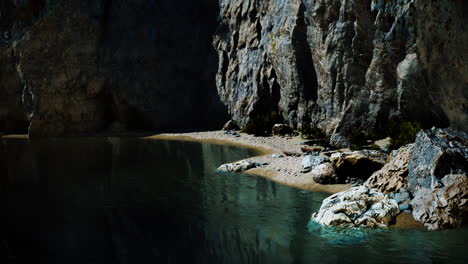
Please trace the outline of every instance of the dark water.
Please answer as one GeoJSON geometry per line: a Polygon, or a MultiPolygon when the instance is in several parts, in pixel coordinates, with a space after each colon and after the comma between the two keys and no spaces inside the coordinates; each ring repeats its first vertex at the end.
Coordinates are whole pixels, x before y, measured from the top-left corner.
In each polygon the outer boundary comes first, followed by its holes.
{"type": "Polygon", "coordinates": [[[310,214],[317,209],[327,194],[301,191],[274,183],[259,177],[237,174],[217,174],[214,169],[220,164],[250,156],[253,152],[245,149],[196,143],[109,138],[31,141],[14,139],[0,141],[0,263],[227,263],[462,263],[466,263],[468,251],[468,233],[467,229],[436,232],[394,230],[378,231],[357,230],[339,233],[335,230],[319,229],[308,225],[310,214]]]}

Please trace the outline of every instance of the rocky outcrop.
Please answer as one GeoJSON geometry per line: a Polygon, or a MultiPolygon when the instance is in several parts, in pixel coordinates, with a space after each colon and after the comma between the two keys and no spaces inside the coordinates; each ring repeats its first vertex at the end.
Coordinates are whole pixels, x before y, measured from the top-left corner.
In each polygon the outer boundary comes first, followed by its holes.
{"type": "Polygon", "coordinates": [[[468,217],[468,141],[468,136],[466,133],[449,129],[432,129],[419,132],[414,145],[414,149],[409,163],[408,184],[408,188],[412,193],[414,198],[411,204],[413,208],[413,217],[422,223],[429,229],[437,229],[455,227],[465,224],[468,217]]]}
{"type": "Polygon", "coordinates": [[[389,157],[389,162],[381,169],[372,174],[372,176],[363,184],[369,188],[377,190],[386,194],[397,192],[399,192],[401,188],[406,188],[407,186],[408,166],[411,156],[413,149],[413,145],[411,144],[396,150],[394,150],[389,157]]]}
{"type": "Polygon", "coordinates": [[[324,133],[331,137],[332,145],[345,146],[350,144],[348,140],[361,134],[368,136],[388,134],[389,120],[404,120],[420,122],[425,126],[450,126],[467,129],[467,116],[468,66],[462,62],[468,60],[468,51],[464,48],[468,43],[468,35],[463,32],[468,19],[464,14],[468,11],[468,7],[463,0],[424,1],[420,0],[396,1],[372,0],[323,0],[261,1],[234,0],[221,2],[221,22],[214,41],[219,57],[217,85],[222,101],[226,104],[233,119],[243,128],[252,132],[269,130],[275,122],[286,123],[306,134],[324,133]]]}
{"type": "Polygon", "coordinates": [[[456,175],[450,174],[440,180],[441,186],[431,189],[427,188],[423,188],[417,192],[411,203],[413,210],[413,217],[418,221],[424,224],[424,226],[430,230],[459,227],[467,223],[468,215],[468,178],[466,174],[460,174],[456,175]]]}
{"type": "MultiPolygon", "coordinates": [[[[210,44],[217,24],[218,2],[214,0],[190,1],[132,1],[126,0],[72,1],[22,1],[4,0],[0,7],[1,18],[0,31],[5,49],[11,50],[15,57],[4,66],[3,54],[1,71],[2,83],[0,92],[14,93],[19,89],[12,76],[7,84],[2,78],[14,69],[18,71],[22,96],[14,97],[16,101],[22,97],[29,122],[29,132],[31,136],[55,136],[106,131],[119,132],[131,130],[146,130],[220,128],[226,120],[226,112],[217,95],[214,78],[217,65],[216,55],[210,44]]],[[[0,119],[13,119],[2,114],[0,119]]],[[[9,108],[7,113],[13,113],[16,109],[9,108]]]]}
{"type": "Polygon", "coordinates": [[[465,132],[449,129],[438,129],[434,128],[430,130],[423,130],[418,133],[415,143],[392,152],[389,163],[380,170],[376,172],[365,182],[365,186],[388,194],[399,203],[400,210],[412,210],[413,217],[429,229],[439,229],[457,227],[467,223],[468,215],[468,178],[467,174],[468,168],[468,136],[465,132]]]}
{"type": "Polygon", "coordinates": [[[389,198],[382,193],[361,186],[352,188],[347,191],[335,194],[325,199],[319,211],[312,216],[312,220],[322,225],[330,226],[349,227],[358,227],[381,228],[387,227],[392,220],[399,212],[398,205],[396,201],[389,198]]]}

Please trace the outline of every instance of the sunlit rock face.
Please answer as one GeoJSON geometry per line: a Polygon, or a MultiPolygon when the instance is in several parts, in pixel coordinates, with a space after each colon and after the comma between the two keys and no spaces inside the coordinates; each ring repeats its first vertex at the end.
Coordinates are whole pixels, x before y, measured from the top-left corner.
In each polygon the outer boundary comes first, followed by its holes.
{"type": "MultiPolygon", "coordinates": [[[[21,90],[21,98],[30,121],[29,132],[31,136],[55,136],[106,131],[120,132],[128,130],[149,129],[153,130],[220,127],[225,121],[226,110],[218,98],[214,80],[217,64],[216,54],[210,43],[217,24],[218,4],[216,0],[191,1],[115,0],[81,1],[76,0],[24,1],[5,0],[0,4],[2,47],[12,49],[14,59],[7,61],[17,73],[20,84],[2,85],[1,90],[21,90]]],[[[1,67],[2,80],[6,71],[1,67]]]]}
{"type": "Polygon", "coordinates": [[[269,0],[234,0],[221,2],[221,22],[213,42],[219,54],[217,85],[222,101],[226,104],[233,119],[245,129],[255,132],[266,130],[275,122],[284,122],[305,132],[313,132],[317,128],[328,135],[344,135],[348,137],[361,133],[368,136],[388,133],[388,120],[404,120],[421,122],[424,126],[450,126],[467,130],[467,108],[468,67],[465,62],[468,58],[468,35],[463,33],[468,20],[468,5],[462,0],[451,1],[399,0],[392,1],[378,0],[304,0],[277,1],[269,0]]]}
{"type": "Polygon", "coordinates": [[[350,189],[346,191],[335,194],[325,199],[319,211],[312,216],[312,220],[322,225],[328,226],[349,227],[358,227],[381,228],[386,228],[396,215],[400,212],[396,201],[377,191],[369,189],[364,186],[358,186],[350,189]]]}

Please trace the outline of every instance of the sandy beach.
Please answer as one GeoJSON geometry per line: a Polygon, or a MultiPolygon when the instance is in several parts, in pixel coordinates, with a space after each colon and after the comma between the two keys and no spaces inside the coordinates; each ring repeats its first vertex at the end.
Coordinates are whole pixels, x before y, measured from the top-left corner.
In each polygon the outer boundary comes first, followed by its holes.
{"type": "Polygon", "coordinates": [[[352,186],[348,184],[322,185],[314,182],[308,174],[301,173],[302,167],[301,165],[302,157],[284,156],[280,158],[272,158],[273,153],[282,154],[284,152],[301,153],[300,144],[307,141],[299,137],[280,137],[276,136],[262,137],[239,133],[240,137],[233,136],[222,131],[211,131],[207,132],[177,133],[155,135],[143,138],[149,139],[172,140],[193,141],[236,146],[254,149],[260,154],[247,160],[254,162],[267,163],[269,164],[261,168],[256,168],[245,171],[248,174],[264,177],[279,183],[304,190],[325,192],[330,193],[337,193],[348,189],[352,186]]]}

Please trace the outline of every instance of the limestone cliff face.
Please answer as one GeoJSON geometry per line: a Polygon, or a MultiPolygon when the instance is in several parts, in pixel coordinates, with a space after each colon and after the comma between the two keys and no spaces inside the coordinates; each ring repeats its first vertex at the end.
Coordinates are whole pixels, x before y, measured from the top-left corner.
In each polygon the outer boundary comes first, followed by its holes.
{"type": "Polygon", "coordinates": [[[307,134],[327,134],[335,145],[347,145],[346,137],[383,135],[388,133],[389,120],[418,122],[425,126],[451,127],[468,130],[468,37],[466,33],[468,5],[464,0],[272,0],[179,0],[102,0],[90,1],[68,0],[5,0],[0,2],[0,131],[11,133],[29,127],[30,136],[54,136],[112,131],[220,128],[227,115],[223,102],[233,119],[243,128],[254,133],[269,131],[274,123],[285,122],[307,134]]]}
{"type": "Polygon", "coordinates": [[[214,44],[219,54],[219,64],[217,78],[218,92],[233,118],[242,127],[257,130],[268,129],[272,122],[282,121],[305,131],[317,128],[340,143],[340,135],[351,136],[357,133],[363,133],[367,136],[386,132],[388,121],[417,121],[426,126],[450,126],[467,130],[468,64],[468,35],[465,28],[468,23],[468,4],[462,0],[446,0],[436,1],[414,0],[233,0],[221,2],[221,23],[215,36],[214,44]]]}
{"type": "Polygon", "coordinates": [[[78,0],[19,1],[7,0],[1,4],[1,32],[5,37],[2,45],[15,57],[1,71],[2,81],[11,69],[16,69],[19,82],[2,85],[0,91],[20,91],[31,136],[56,136],[110,131],[119,132],[129,130],[158,130],[220,127],[226,118],[226,112],[217,95],[214,77],[217,65],[216,54],[210,43],[217,24],[218,4],[216,0],[191,1],[115,0],[82,1],[78,0]]]}

